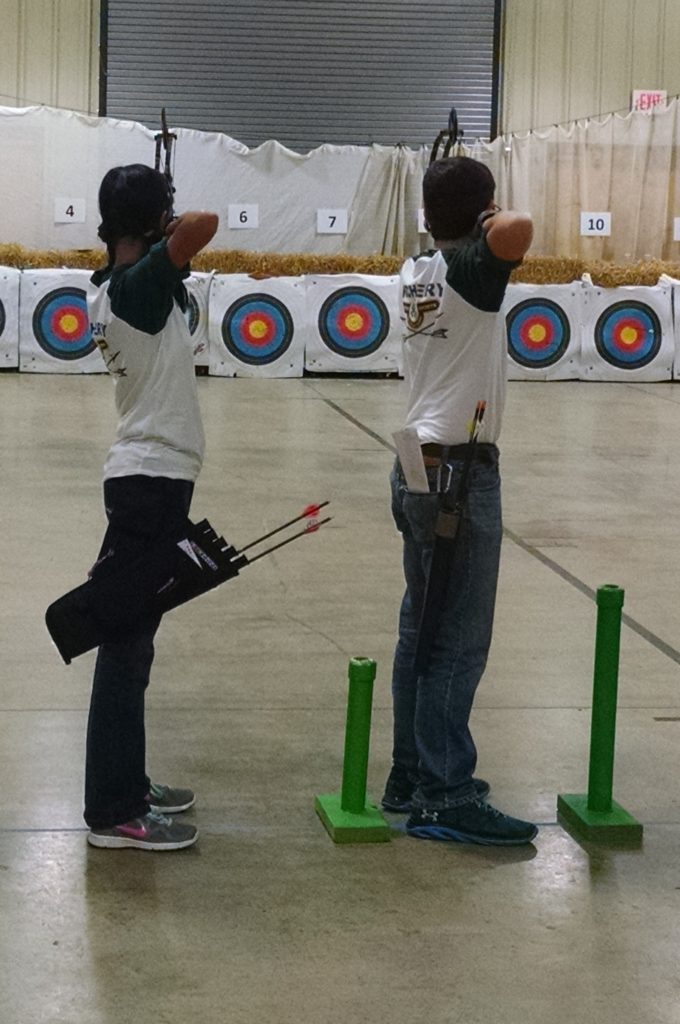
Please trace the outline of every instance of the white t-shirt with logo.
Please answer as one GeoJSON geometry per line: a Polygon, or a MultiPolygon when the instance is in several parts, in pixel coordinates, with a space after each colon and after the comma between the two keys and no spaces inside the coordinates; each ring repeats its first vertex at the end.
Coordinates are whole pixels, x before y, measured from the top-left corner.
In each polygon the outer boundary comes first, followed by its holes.
{"type": "Polygon", "coordinates": [[[511,272],[518,263],[501,260],[492,254],[484,236],[462,240],[452,247],[406,261],[400,275],[402,317],[404,326],[403,346],[405,378],[408,386],[407,426],[415,427],[421,443],[434,442],[444,445],[462,444],[468,440],[470,426],[478,400],[488,403],[478,441],[497,442],[500,431],[506,392],[507,358],[505,323],[499,312],[511,272]]]}
{"type": "Polygon", "coordinates": [[[105,462],[104,479],[136,474],[195,480],[201,468],[204,450],[204,436],[198,400],[191,335],[182,308],[186,306],[186,292],[182,283],[189,270],[176,268],[168,256],[164,240],[153,246],[137,263],[94,273],[88,291],[88,306],[93,337],[115,382],[115,400],[119,421],[116,437],[105,462]]]}

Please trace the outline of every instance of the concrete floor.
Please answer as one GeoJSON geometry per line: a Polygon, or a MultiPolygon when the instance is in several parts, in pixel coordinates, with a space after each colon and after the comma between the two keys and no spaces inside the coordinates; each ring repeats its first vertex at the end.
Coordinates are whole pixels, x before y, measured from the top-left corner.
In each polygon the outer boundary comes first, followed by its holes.
{"type": "Polygon", "coordinates": [[[406,1024],[421,1019],[433,1024],[679,1024],[680,1011],[680,386],[511,383],[503,442],[505,539],[494,646],[473,716],[481,774],[492,782],[494,804],[542,825],[534,847],[506,850],[419,842],[395,831],[391,844],[335,847],[314,815],[313,795],[339,789],[348,659],[358,654],[378,661],[368,793],[379,799],[390,754],[390,667],[401,588],[400,544],[389,517],[386,479],[391,461],[390,433],[400,425],[404,386],[397,381],[326,379],[295,381],[199,380],[209,449],[193,507],[239,545],[298,512],[307,502],[329,498],[334,521],[325,530],[258,563],[224,588],[167,616],[161,629],[148,708],[149,765],[156,780],[195,787],[201,839],[191,850],[163,855],[88,848],[81,813],[85,722],[93,655],[63,666],[41,623],[46,604],[83,579],[101,539],[100,467],[114,428],[111,385],[105,377],[0,375],[0,764],[0,1024],[174,1024],[190,1020],[206,1024],[406,1024]],[[592,590],[609,581],[625,587],[628,622],[622,633],[615,798],[645,825],[641,850],[579,844],[556,823],[556,794],[586,790],[595,616],[592,590]]]}

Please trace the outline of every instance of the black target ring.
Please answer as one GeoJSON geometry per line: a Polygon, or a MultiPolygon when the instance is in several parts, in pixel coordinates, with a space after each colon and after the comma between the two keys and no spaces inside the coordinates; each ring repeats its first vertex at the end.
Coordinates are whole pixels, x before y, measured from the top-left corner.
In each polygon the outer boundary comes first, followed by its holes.
{"type": "Polygon", "coordinates": [[[221,333],[226,348],[237,360],[252,365],[266,365],[277,361],[290,347],[294,333],[293,319],[285,304],[273,296],[265,293],[251,293],[240,298],[229,307],[222,320],[221,333]]]}
{"type": "Polygon", "coordinates": [[[662,340],[662,330],[659,318],[655,311],[648,304],[635,300],[628,300],[612,304],[601,313],[596,324],[594,334],[596,349],[603,360],[616,368],[627,370],[635,370],[646,366],[654,360],[660,351],[662,340]]]}
{"type": "Polygon", "coordinates": [[[561,360],[567,351],[571,335],[569,320],[563,309],[554,301],[542,298],[524,300],[513,307],[506,316],[506,326],[508,349],[510,355],[515,362],[527,368],[542,369],[553,365],[561,360]]]}
{"type": "Polygon", "coordinates": [[[185,315],[191,337],[195,334],[198,328],[200,320],[200,311],[197,299],[194,294],[188,291],[188,300],[185,315]]]}
{"type": "Polygon", "coordinates": [[[95,350],[96,346],[91,333],[85,290],[74,287],[63,287],[52,290],[41,299],[34,310],[32,321],[33,333],[38,344],[48,355],[58,360],[67,361],[83,358],[95,350]]]}
{"type": "Polygon", "coordinates": [[[330,350],[339,355],[347,358],[360,358],[371,354],[378,350],[389,333],[390,321],[388,309],[382,299],[371,290],[360,287],[349,286],[335,291],[323,302],[318,319],[318,327],[321,338],[330,350]]]}

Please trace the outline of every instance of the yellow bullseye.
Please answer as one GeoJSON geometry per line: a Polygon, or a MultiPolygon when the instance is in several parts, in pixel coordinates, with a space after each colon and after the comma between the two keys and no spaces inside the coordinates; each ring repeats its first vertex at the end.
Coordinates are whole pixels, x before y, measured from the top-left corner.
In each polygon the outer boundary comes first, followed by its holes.
{"type": "Polygon", "coordinates": [[[619,339],[622,344],[626,346],[631,346],[636,344],[638,340],[638,331],[633,327],[627,326],[622,328],[619,339]]]}
{"type": "Polygon", "coordinates": [[[530,326],[528,333],[530,341],[536,344],[544,342],[547,336],[547,332],[544,325],[537,323],[530,326]]]}
{"type": "Polygon", "coordinates": [[[267,325],[265,321],[261,320],[253,320],[249,325],[249,332],[252,337],[258,340],[262,339],[267,334],[267,325]]]}
{"type": "Polygon", "coordinates": [[[64,314],[60,319],[60,329],[66,334],[76,334],[78,330],[79,326],[78,320],[76,316],[72,314],[64,314]]]}
{"type": "Polygon", "coordinates": [[[361,314],[356,312],[348,314],[345,319],[345,326],[348,331],[356,333],[363,328],[363,318],[361,314]]]}

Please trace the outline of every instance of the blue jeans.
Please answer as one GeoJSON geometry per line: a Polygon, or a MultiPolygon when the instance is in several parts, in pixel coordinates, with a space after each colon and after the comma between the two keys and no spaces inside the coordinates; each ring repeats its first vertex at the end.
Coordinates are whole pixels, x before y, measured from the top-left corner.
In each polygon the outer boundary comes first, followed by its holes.
{"type": "MultiPolygon", "coordinates": [[[[144,699],[154,655],[154,637],[160,622],[160,615],[141,622],[138,631],[120,642],[102,644],[99,649],[95,669],[89,715],[86,747],[85,820],[91,828],[109,828],[145,814],[148,810],[149,779],[145,770],[144,699]]],[[[150,545],[166,536],[179,536],[186,523],[193,491],[193,482],[184,480],[134,475],[105,480],[104,497],[108,526],[92,576],[137,558],[150,545]]]]}
{"type": "MultiPolygon", "coordinates": [[[[391,474],[393,518],[403,537],[403,560],[406,588],[400,611],[399,636],[394,659],[392,686],[394,721],[393,771],[417,784],[412,802],[416,808],[441,809],[457,806],[474,798],[472,779],[477,757],[468,722],[476,689],[485,668],[491,640],[502,534],[500,484],[497,447],[486,445],[471,467],[467,503],[426,673],[418,677],[412,665],[434,541],[434,529],[438,508],[437,469],[427,469],[431,492],[425,495],[408,491],[398,461],[391,474]]],[[[448,490],[455,494],[463,463],[454,461],[448,490]]]]}

